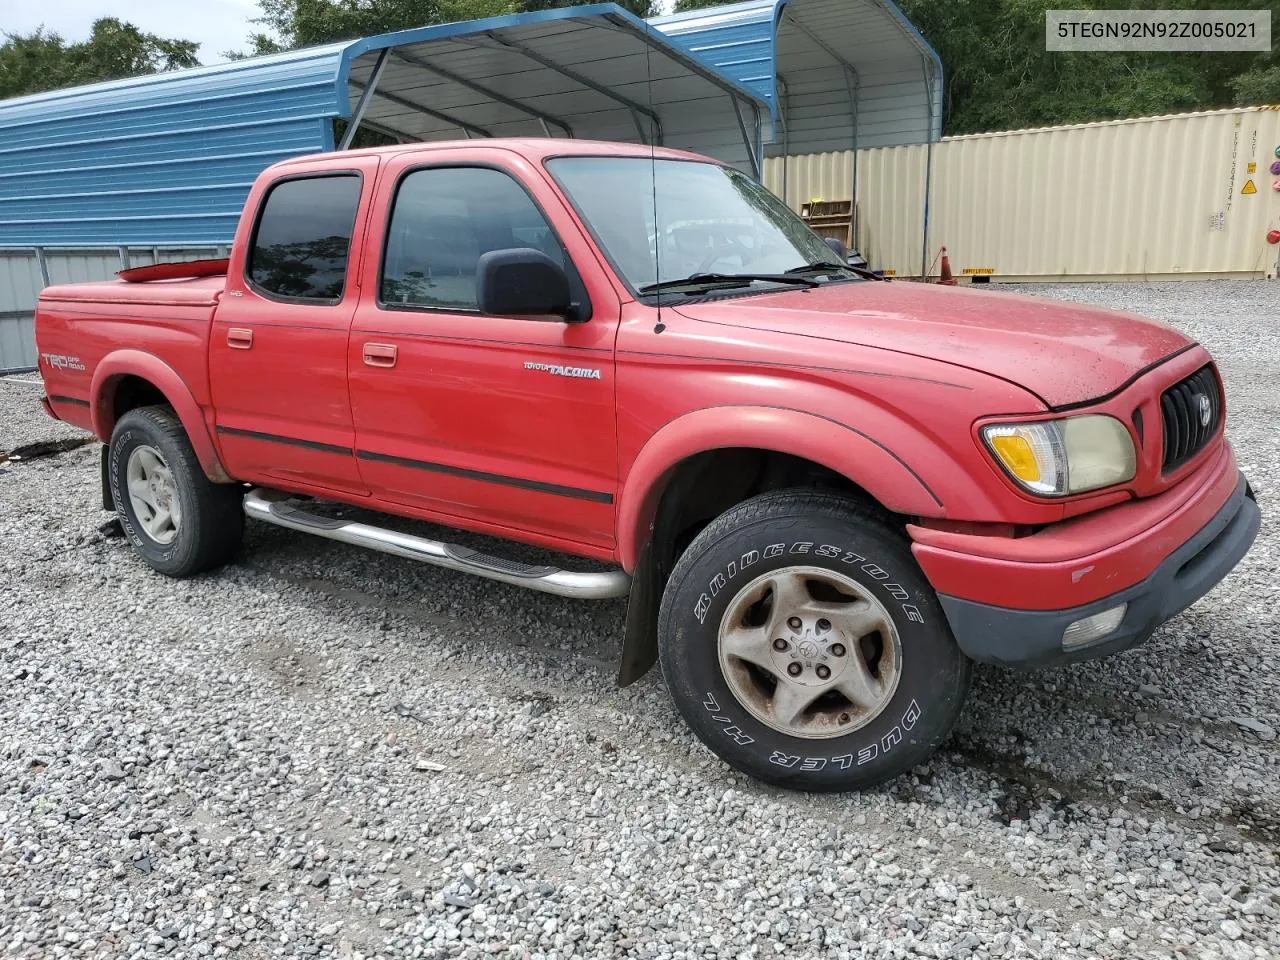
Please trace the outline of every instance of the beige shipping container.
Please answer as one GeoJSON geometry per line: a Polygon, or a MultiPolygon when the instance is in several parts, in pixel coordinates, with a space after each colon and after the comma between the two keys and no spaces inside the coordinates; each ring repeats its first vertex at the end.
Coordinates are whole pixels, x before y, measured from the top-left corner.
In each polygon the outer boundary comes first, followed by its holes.
{"type": "MultiPolygon", "coordinates": [[[[857,245],[872,264],[903,276],[920,275],[923,250],[936,274],[938,248],[945,243],[955,273],[997,280],[1159,279],[1222,277],[1275,277],[1280,246],[1266,244],[1267,230],[1280,229],[1280,177],[1270,171],[1280,144],[1280,107],[1258,107],[947,138],[933,146],[928,238],[923,236],[925,175],[929,149],[924,145],[858,151],[857,245]]],[[[854,175],[854,154],[848,152],[794,156],[785,161],[785,199],[795,209],[809,199],[849,199],[854,175]]],[[[784,181],[783,158],[774,157],[766,162],[766,184],[781,195],[784,181]]]]}

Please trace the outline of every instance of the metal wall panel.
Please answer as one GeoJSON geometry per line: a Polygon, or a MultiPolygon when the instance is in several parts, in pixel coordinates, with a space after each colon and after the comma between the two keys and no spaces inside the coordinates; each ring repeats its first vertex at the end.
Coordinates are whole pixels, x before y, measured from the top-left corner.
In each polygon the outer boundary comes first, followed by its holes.
{"type": "Polygon", "coordinates": [[[742,3],[657,17],[650,21],[660,32],[683,45],[701,59],[769,101],[774,98],[774,16],[775,0],[748,0],[742,3]]]}
{"type": "Polygon", "coordinates": [[[346,45],[331,45],[291,53],[50,92],[0,102],[0,243],[10,246],[101,243],[226,242],[232,237],[248,189],[261,169],[285,157],[322,150],[331,144],[331,118],[346,111],[345,98],[338,98],[338,80],[346,45]]]}
{"type": "Polygon", "coordinates": [[[33,369],[36,365],[36,353],[32,331],[32,322],[30,316],[7,316],[0,313],[0,375],[33,369]]]}
{"type": "MultiPolygon", "coordinates": [[[[0,249],[0,374],[32,369],[36,366],[37,354],[34,337],[34,309],[39,292],[44,286],[36,251],[32,249],[0,249]]],[[[43,250],[51,284],[110,279],[122,266],[120,247],[43,250]]],[[[160,262],[169,262],[226,256],[226,246],[149,248],[126,248],[125,255],[128,264],[135,267],[160,262]]]]}
{"type": "MultiPolygon", "coordinates": [[[[1280,197],[1269,169],[1280,141],[1280,107],[1259,107],[950,138],[935,145],[928,248],[931,262],[945,243],[955,272],[991,273],[994,279],[1152,278],[1275,275],[1278,248],[1265,242],[1266,231],[1280,224],[1280,197]]],[[[905,276],[921,273],[925,145],[858,151],[859,244],[871,262],[905,276]]],[[[792,157],[786,164],[786,199],[793,208],[811,198],[848,199],[854,155],[847,151],[792,157]]],[[[766,183],[777,192],[783,188],[783,158],[772,158],[766,162],[766,183]]]]}

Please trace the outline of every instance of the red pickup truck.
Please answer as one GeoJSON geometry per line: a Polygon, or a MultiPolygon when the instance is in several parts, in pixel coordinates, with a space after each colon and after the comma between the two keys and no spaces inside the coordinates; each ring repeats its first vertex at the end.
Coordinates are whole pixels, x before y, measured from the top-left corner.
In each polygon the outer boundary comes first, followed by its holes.
{"type": "Polygon", "coordinates": [[[103,441],[104,497],[142,558],[161,573],[183,577],[224,564],[238,551],[245,517],[534,589],[584,599],[630,596],[619,681],[631,682],[659,659],[675,703],[696,734],[727,763],[764,780],[804,789],[861,789],[924,761],[953,729],[976,661],[1032,667],[1106,655],[1131,647],[1212,588],[1245,554],[1259,529],[1259,509],[1224,437],[1224,391],[1210,354],[1178,331],[1132,315],[1000,293],[878,280],[855,268],[749,176],[696,155],[608,143],[500,139],[364,150],[289,160],[265,170],[251,191],[229,260],[137,268],[112,281],[48,287],[39,298],[36,331],[49,415],[89,428],[103,441]],[[367,523],[337,519],[316,501],[334,501],[535,545],[597,562],[577,571],[527,564],[367,523]]]}

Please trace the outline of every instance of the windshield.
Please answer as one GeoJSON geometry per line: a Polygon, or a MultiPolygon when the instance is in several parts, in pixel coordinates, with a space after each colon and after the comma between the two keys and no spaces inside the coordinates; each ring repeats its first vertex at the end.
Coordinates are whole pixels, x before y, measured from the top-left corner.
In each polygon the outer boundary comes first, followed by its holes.
{"type": "Polygon", "coordinates": [[[550,160],[547,167],[569,196],[607,256],[634,291],[699,274],[732,274],[779,275],[816,263],[840,266],[839,256],[777,197],[743,173],[707,162],[626,157],[563,157],[550,160]]]}

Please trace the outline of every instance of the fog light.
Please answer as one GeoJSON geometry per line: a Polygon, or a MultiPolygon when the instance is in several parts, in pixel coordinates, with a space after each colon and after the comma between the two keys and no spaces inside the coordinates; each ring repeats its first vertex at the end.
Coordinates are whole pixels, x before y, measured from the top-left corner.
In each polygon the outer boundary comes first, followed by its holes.
{"type": "Polygon", "coordinates": [[[1062,640],[1062,647],[1067,650],[1090,644],[1113,632],[1121,623],[1127,609],[1127,602],[1097,614],[1092,615],[1073,622],[1065,629],[1062,640]]]}

